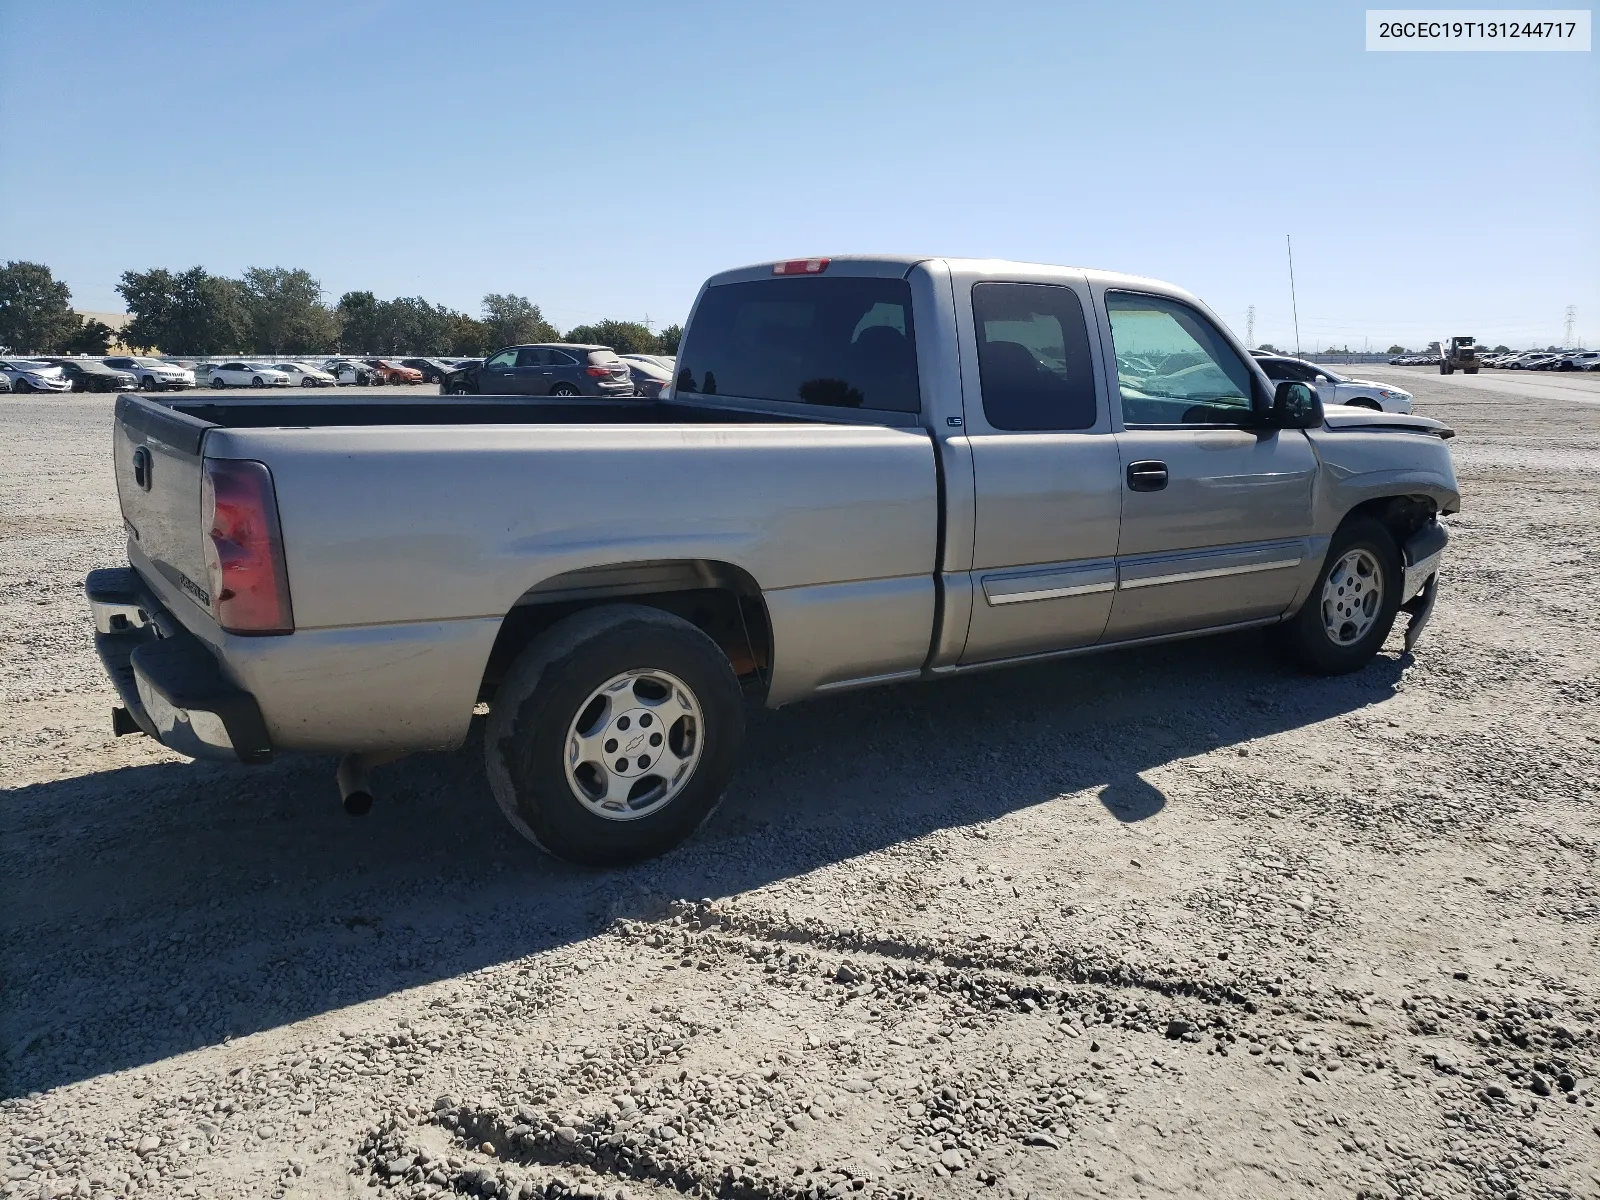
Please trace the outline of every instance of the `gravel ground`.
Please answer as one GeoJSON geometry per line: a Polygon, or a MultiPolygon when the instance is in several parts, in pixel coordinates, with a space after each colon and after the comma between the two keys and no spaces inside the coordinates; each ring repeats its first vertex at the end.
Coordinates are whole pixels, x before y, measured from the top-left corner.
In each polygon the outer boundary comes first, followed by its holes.
{"type": "Polygon", "coordinates": [[[862,1196],[1593,1197],[1600,1193],[1600,813],[1597,603],[1600,591],[1600,407],[1387,367],[1416,391],[1420,409],[1452,422],[1465,494],[1440,608],[1413,661],[1397,645],[1353,678],[1309,680],[1281,667],[1252,635],[819,701],[754,719],[743,769],[713,825],[669,858],[627,871],[589,872],[539,858],[502,824],[482,778],[478,745],[381,767],[379,805],[359,822],[340,811],[328,759],[249,769],[185,763],[144,738],[113,739],[80,586],[87,569],[121,561],[105,397],[0,399],[9,469],[0,474],[0,887],[4,887],[0,1085],[5,1195],[411,1196],[443,1189],[488,1196],[862,1196]]]}

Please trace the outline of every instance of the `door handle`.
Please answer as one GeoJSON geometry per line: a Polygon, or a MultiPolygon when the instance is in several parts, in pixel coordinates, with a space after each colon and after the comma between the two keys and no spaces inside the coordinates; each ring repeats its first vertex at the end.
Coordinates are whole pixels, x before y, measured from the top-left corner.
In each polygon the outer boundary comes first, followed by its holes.
{"type": "Polygon", "coordinates": [[[1127,471],[1127,482],[1131,491],[1151,492],[1165,489],[1169,481],[1168,468],[1164,462],[1152,460],[1141,460],[1129,464],[1127,471]]]}

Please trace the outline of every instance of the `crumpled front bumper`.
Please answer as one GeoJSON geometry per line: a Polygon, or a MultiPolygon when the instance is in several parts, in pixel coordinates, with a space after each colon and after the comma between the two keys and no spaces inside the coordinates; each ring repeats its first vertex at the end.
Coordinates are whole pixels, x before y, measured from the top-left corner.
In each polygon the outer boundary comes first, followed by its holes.
{"type": "Polygon", "coordinates": [[[1404,637],[1404,650],[1411,652],[1432,615],[1438,593],[1438,578],[1445,549],[1449,541],[1447,529],[1436,520],[1431,521],[1406,541],[1402,547],[1403,571],[1401,609],[1408,614],[1409,620],[1404,637]]]}
{"type": "Polygon", "coordinates": [[[160,604],[130,567],[91,571],[85,586],[96,628],[96,649],[123,703],[113,714],[113,729],[118,734],[142,732],[188,757],[251,763],[269,762],[274,753],[255,698],[226,679],[209,647],[181,626],[160,604]]]}

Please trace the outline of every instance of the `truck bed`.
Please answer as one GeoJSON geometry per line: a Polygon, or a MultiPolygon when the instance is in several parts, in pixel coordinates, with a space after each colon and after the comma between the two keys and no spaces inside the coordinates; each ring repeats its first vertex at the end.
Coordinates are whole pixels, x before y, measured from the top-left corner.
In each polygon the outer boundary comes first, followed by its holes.
{"type": "Polygon", "coordinates": [[[257,696],[274,746],[363,749],[378,728],[411,749],[450,745],[463,735],[498,629],[512,610],[594,582],[595,572],[654,571],[672,565],[710,573],[733,572],[762,598],[779,652],[772,665],[769,702],[779,703],[866,678],[917,672],[929,652],[939,551],[939,481],[932,442],[925,430],[675,402],[488,398],[357,399],[309,392],[280,397],[122,397],[117,404],[114,462],[133,567],[175,618],[218,653],[239,686],[257,696]],[[207,458],[264,462],[274,482],[295,631],[282,637],[229,635],[212,619],[201,520],[201,479],[207,458]]]}

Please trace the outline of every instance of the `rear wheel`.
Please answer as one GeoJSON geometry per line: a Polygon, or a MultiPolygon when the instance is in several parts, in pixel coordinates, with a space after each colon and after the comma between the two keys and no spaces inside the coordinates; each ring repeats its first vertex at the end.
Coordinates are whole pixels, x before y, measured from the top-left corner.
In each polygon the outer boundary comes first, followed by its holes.
{"type": "Polygon", "coordinates": [[[1372,660],[1389,634],[1399,608],[1402,579],[1401,557],[1392,536],[1382,524],[1370,518],[1357,518],[1342,525],[1333,538],[1321,572],[1300,611],[1280,629],[1287,648],[1305,669],[1318,674],[1343,674],[1358,670],[1372,660]]]}
{"type": "Polygon", "coordinates": [[[519,656],[494,697],[485,735],[486,768],[495,798],[510,823],[535,845],[562,859],[595,866],[621,865],[664,853],[691,835],[714,810],[732,774],[745,727],[739,683],[725,654],[700,629],[669,613],[638,605],[607,605],[575,614],[552,627],[519,656]]]}
{"type": "Polygon", "coordinates": [[[211,387],[215,389],[223,389],[227,386],[224,380],[220,377],[216,377],[211,380],[211,387]]]}
{"type": "Polygon", "coordinates": [[[564,382],[560,382],[553,386],[549,394],[553,396],[564,396],[568,397],[581,395],[578,388],[570,383],[564,382]]]}

